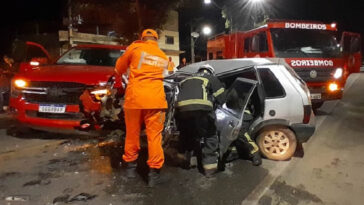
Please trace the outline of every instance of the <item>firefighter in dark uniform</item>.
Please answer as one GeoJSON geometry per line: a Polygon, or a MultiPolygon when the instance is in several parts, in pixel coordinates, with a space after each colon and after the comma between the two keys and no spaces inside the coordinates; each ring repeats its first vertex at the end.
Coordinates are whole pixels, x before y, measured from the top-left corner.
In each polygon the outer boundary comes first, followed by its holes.
{"type": "MultiPolygon", "coordinates": [[[[248,150],[250,159],[251,159],[252,163],[254,166],[258,166],[262,164],[262,161],[258,145],[255,142],[251,137],[248,131],[250,125],[253,119],[252,115],[249,109],[244,110],[244,120],[241,131],[240,131],[238,139],[233,143],[233,146],[234,146],[239,150],[248,150]]],[[[229,148],[233,149],[233,147],[229,148]]]]}
{"type": "Polygon", "coordinates": [[[216,124],[216,116],[215,111],[216,105],[222,105],[225,101],[225,90],[223,85],[215,75],[214,69],[209,65],[204,65],[199,68],[197,75],[186,79],[180,83],[180,90],[177,98],[176,115],[177,125],[180,132],[180,143],[178,153],[183,154],[187,152],[194,151],[201,154],[202,159],[201,160],[206,176],[210,177],[217,172],[218,162],[218,140],[216,124]]]}
{"type": "MultiPolygon", "coordinates": [[[[241,129],[237,140],[230,146],[228,151],[223,155],[223,161],[231,161],[240,157],[239,155],[245,155],[244,151],[248,151],[251,161],[254,166],[259,166],[262,162],[260,153],[259,148],[255,142],[251,137],[248,131],[251,124],[253,120],[253,116],[251,112],[251,106],[252,106],[249,102],[244,111],[244,116],[241,129]]],[[[227,97],[226,105],[230,108],[232,108],[231,111],[234,112],[235,108],[239,108],[243,106],[239,104],[243,102],[239,99],[238,94],[232,90],[227,97]]]]}

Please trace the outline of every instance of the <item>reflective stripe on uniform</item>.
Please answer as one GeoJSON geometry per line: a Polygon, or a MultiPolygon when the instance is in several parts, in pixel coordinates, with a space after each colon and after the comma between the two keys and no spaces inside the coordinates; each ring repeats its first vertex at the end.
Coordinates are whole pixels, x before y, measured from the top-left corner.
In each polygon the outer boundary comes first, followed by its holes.
{"type": "Polygon", "coordinates": [[[253,150],[249,153],[252,154],[253,154],[257,152],[258,150],[259,152],[259,149],[255,142],[251,139],[250,135],[246,132],[244,135],[248,142],[253,148],[253,150]]]}
{"type": "Polygon", "coordinates": [[[145,52],[142,52],[141,55],[138,65],[137,69],[139,70],[140,69],[145,56],[145,52]]]}
{"type": "Polygon", "coordinates": [[[208,101],[209,100],[195,99],[189,99],[191,100],[187,100],[181,101],[177,103],[177,107],[179,107],[189,105],[197,105],[195,104],[206,105],[212,107],[213,107],[213,106],[212,102],[208,101]]]}
{"type": "Polygon", "coordinates": [[[224,88],[220,88],[219,90],[214,93],[213,94],[214,97],[216,97],[223,93],[225,90],[224,88]]]}
{"type": "Polygon", "coordinates": [[[214,164],[207,164],[203,165],[203,168],[206,169],[217,169],[218,165],[217,163],[212,163],[214,164]]]}

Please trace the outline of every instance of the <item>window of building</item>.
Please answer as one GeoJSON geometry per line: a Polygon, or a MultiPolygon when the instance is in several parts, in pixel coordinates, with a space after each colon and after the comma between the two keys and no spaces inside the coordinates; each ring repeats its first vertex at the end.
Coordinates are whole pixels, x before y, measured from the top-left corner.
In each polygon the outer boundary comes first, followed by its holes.
{"type": "Polygon", "coordinates": [[[282,86],[279,81],[271,71],[267,68],[261,68],[263,69],[258,69],[258,72],[260,76],[263,86],[265,93],[267,98],[278,98],[283,97],[285,96],[285,92],[282,86]]]}
{"type": "Polygon", "coordinates": [[[168,44],[173,45],[174,43],[174,37],[172,36],[166,36],[166,38],[165,43],[168,44]]]}

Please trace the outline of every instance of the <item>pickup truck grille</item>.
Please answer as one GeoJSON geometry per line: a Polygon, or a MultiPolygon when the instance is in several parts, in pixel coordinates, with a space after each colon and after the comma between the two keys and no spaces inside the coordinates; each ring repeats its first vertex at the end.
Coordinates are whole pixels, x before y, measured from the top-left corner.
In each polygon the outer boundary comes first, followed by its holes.
{"type": "Polygon", "coordinates": [[[41,103],[64,104],[79,104],[80,102],[79,98],[84,91],[86,87],[84,84],[67,82],[31,82],[29,87],[28,87],[22,91],[25,99],[27,102],[40,104],[41,103]]]}
{"type": "Polygon", "coordinates": [[[336,68],[294,68],[295,72],[306,82],[327,82],[333,79],[332,73],[334,72],[336,68]]]}

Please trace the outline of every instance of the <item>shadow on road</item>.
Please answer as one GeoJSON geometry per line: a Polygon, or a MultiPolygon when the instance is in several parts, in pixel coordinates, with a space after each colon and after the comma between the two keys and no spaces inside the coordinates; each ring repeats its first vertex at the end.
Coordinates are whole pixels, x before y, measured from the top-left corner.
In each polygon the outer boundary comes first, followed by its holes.
{"type": "Polygon", "coordinates": [[[331,113],[324,110],[318,109],[314,111],[314,114],[317,116],[324,116],[331,115],[329,114],[331,113]]]}

